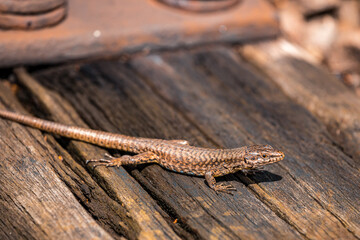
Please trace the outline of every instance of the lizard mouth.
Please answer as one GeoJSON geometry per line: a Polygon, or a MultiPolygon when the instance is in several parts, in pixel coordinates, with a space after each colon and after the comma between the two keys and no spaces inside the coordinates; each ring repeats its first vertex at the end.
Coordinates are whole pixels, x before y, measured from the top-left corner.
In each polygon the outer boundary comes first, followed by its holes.
{"type": "Polygon", "coordinates": [[[263,165],[276,162],[280,161],[284,159],[285,155],[283,152],[279,151],[276,152],[271,154],[271,156],[267,159],[263,159],[265,160],[263,165]]]}
{"type": "Polygon", "coordinates": [[[247,161],[245,162],[251,166],[246,167],[248,168],[246,169],[254,169],[260,167],[258,166],[263,166],[268,164],[278,162],[284,159],[285,155],[284,153],[280,151],[277,151],[270,154],[263,154],[267,156],[265,157],[260,157],[251,161],[247,161]]]}
{"type": "Polygon", "coordinates": [[[283,160],[285,156],[285,154],[283,152],[279,151],[275,152],[277,153],[272,154],[269,160],[270,160],[269,163],[277,162],[283,160]]]}

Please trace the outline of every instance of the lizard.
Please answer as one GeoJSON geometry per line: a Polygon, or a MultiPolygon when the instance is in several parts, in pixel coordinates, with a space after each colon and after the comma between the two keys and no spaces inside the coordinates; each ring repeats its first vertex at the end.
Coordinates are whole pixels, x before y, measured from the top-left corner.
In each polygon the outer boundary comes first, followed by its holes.
{"type": "Polygon", "coordinates": [[[168,140],[136,137],[90,129],[53,122],[5,110],[0,110],[0,117],[51,133],[68,138],[82,141],[107,148],[120,150],[137,154],[135,155],[125,155],[118,157],[113,157],[107,154],[105,159],[97,159],[87,160],[86,164],[93,162],[93,167],[99,166],[114,167],[118,167],[124,165],[135,165],[149,163],[156,163],[166,169],[180,173],[204,177],[209,187],[217,192],[223,192],[231,194],[237,190],[231,184],[225,183],[217,183],[215,178],[242,170],[255,170],[264,165],[277,162],[285,158],[284,153],[275,149],[269,145],[255,145],[229,149],[209,148],[191,146],[187,140],[168,140]]]}

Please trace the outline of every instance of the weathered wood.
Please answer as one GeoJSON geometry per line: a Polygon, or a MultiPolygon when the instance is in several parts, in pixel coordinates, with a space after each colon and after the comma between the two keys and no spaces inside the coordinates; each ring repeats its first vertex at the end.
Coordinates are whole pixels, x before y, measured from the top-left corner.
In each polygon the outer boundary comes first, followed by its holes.
{"type": "Polygon", "coordinates": [[[214,144],[218,146],[234,147],[252,143],[269,143],[285,151],[288,159],[278,165],[268,166],[272,173],[265,173],[248,179],[240,173],[223,179],[230,180],[239,179],[249,185],[245,188],[241,183],[233,183],[240,191],[233,197],[214,194],[204,183],[204,179],[185,176],[168,172],[155,165],[145,167],[139,175],[136,170],[131,173],[160,201],[180,220],[182,224],[200,237],[207,238],[211,236],[233,238],[242,237],[265,238],[278,236],[283,233],[290,238],[299,237],[293,229],[307,238],[354,238],[358,236],[357,229],[359,212],[352,210],[359,195],[357,189],[358,173],[349,165],[353,160],[334,147],[331,139],[323,126],[305,110],[285,96],[267,79],[255,74],[256,70],[247,65],[232,51],[224,49],[209,52],[203,51],[191,53],[180,52],[136,58],[130,64],[134,70],[130,71],[127,65],[112,62],[82,66],[79,73],[72,67],[36,75],[46,87],[60,92],[81,114],[89,125],[110,131],[116,131],[130,135],[174,139],[185,138],[197,145],[210,146],[214,144]],[[143,79],[137,78],[140,73],[143,79]]]}
{"type": "Polygon", "coordinates": [[[276,84],[292,99],[307,109],[320,119],[325,125],[334,140],[334,144],[338,145],[354,160],[349,163],[359,171],[360,164],[360,100],[353,92],[348,89],[337,79],[321,67],[308,63],[308,58],[304,59],[304,55],[302,49],[284,40],[276,41],[253,45],[248,45],[239,50],[247,59],[253,63],[273,79],[276,84]]]}
{"type": "MultiPolygon", "coordinates": [[[[222,146],[233,147],[253,142],[260,143],[269,143],[285,151],[286,159],[278,164],[269,166],[270,171],[284,178],[280,181],[248,186],[261,200],[304,236],[312,239],[335,238],[356,238],[360,237],[359,228],[359,201],[360,193],[358,185],[359,179],[358,170],[353,168],[354,159],[350,158],[334,145],[333,141],[327,133],[325,127],[300,106],[294,103],[280,92],[278,88],[267,78],[255,74],[258,70],[250,67],[230,50],[225,49],[189,54],[182,53],[157,55],[137,59],[132,62],[136,68],[159,95],[166,100],[176,108],[181,110],[185,116],[210,137],[219,141],[222,146]]],[[[270,177],[265,174],[255,178],[251,181],[261,181],[262,177],[270,177]]]]}
{"type": "MultiPolygon", "coordinates": [[[[76,191],[78,199],[83,199],[82,204],[86,206],[95,217],[99,218],[101,222],[120,234],[125,232],[126,237],[134,239],[136,238],[147,239],[158,238],[167,239],[177,239],[176,235],[163,216],[168,217],[141,187],[122,168],[118,169],[114,172],[115,169],[100,168],[90,171],[95,174],[99,185],[106,191],[106,195],[102,190],[91,190],[99,188],[89,176],[89,174],[77,163],[71,159],[66,162],[78,177],[74,176],[73,178],[81,178],[83,183],[80,187],[85,187],[92,194],[76,191]],[[109,199],[109,196],[116,201],[109,199]]],[[[54,120],[72,125],[87,127],[74,110],[69,102],[63,99],[56,93],[44,88],[28,75],[24,69],[17,69],[15,71],[21,83],[28,88],[29,92],[35,96],[45,111],[52,115],[54,120]]],[[[91,145],[75,141],[72,141],[70,149],[84,165],[86,159],[103,158],[104,151],[91,145]]],[[[67,185],[71,185],[74,180],[69,181],[66,179],[67,185]]],[[[92,169],[90,165],[88,169],[92,169]]],[[[66,151],[62,150],[63,154],[66,151]]]]}
{"type": "MultiPolygon", "coordinates": [[[[112,239],[112,237],[100,227],[90,215],[79,203],[59,177],[52,167],[50,162],[56,165],[59,161],[57,152],[52,149],[44,140],[42,134],[37,130],[26,128],[15,123],[4,121],[0,121],[0,130],[1,134],[0,143],[0,148],[1,152],[0,159],[0,194],[1,202],[0,239],[92,239],[96,238],[107,239],[112,239]]],[[[11,94],[10,89],[0,82],[0,107],[4,109],[4,105],[23,113],[23,110],[11,94]]]]}
{"type": "MultiPolygon", "coordinates": [[[[129,70],[127,65],[116,63],[106,63],[104,64],[86,65],[80,68],[80,71],[73,67],[40,72],[34,75],[44,85],[52,91],[57,91],[68,100],[81,115],[84,120],[92,127],[134,136],[151,137],[170,139],[186,139],[197,145],[206,146],[213,146],[215,140],[211,140],[200,130],[194,126],[177,110],[156,95],[152,89],[136,76],[136,72],[129,70]]],[[[180,225],[196,237],[203,239],[215,238],[236,239],[242,238],[259,239],[270,237],[275,237],[294,239],[302,237],[295,230],[273,212],[242,184],[237,183],[238,193],[234,196],[223,194],[218,195],[206,185],[203,178],[191,177],[167,171],[156,165],[151,165],[144,168],[140,167],[131,172],[152,194],[169,214],[176,218],[180,225]]],[[[222,180],[236,180],[232,175],[222,180]]],[[[108,182],[109,186],[115,183],[108,182]]]]}
{"type": "MultiPolygon", "coordinates": [[[[24,83],[28,93],[36,98],[39,105],[35,112],[57,121],[84,126],[84,122],[93,128],[135,136],[175,139],[186,139],[195,145],[211,147],[234,147],[256,143],[268,143],[285,152],[287,158],[279,163],[268,166],[264,172],[249,177],[239,173],[218,179],[218,181],[230,181],[238,190],[233,196],[215,193],[205,184],[204,179],[169,172],[156,165],[124,167],[154,198],[158,205],[139,188],[142,198],[139,202],[145,209],[153,209],[166,218],[170,228],[183,238],[266,239],[284,238],[290,239],[356,239],[360,237],[359,203],[360,193],[358,186],[360,176],[354,159],[346,155],[338,147],[322,122],[317,120],[309,111],[286,96],[274,83],[274,79],[258,74],[260,70],[243,61],[234,49],[217,48],[138,56],[125,63],[116,61],[66,66],[36,71],[32,74],[46,89],[35,83],[24,83]]],[[[151,229],[148,211],[143,215],[135,210],[131,211],[133,194],[130,190],[122,190],[127,186],[138,186],[123,168],[115,169],[98,168],[92,174],[99,184],[112,199],[124,206],[125,211],[130,213],[129,219],[123,222],[148,224],[151,229]]],[[[63,142],[62,146],[75,158],[82,160],[102,155],[95,153],[99,148],[75,141],[63,142]]],[[[160,225],[156,234],[169,234],[167,226],[160,225]]],[[[114,218],[102,221],[104,225],[111,224],[114,218]]],[[[156,213],[154,219],[163,221],[156,213]]],[[[119,230],[131,235],[125,228],[119,230]]],[[[76,195],[76,187],[70,187],[76,195]]],[[[92,214],[99,217],[95,210],[92,214]]],[[[103,204],[110,204],[110,199],[103,204]]],[[[28,106],[33,105],[23,101],[28,106]]]]}

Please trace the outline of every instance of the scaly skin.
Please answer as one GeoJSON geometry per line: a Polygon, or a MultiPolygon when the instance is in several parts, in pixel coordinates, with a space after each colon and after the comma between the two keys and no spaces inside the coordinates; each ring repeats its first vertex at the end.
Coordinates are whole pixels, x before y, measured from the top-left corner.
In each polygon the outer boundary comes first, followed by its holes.
{"type": "Polygon", "coordinates": [[[165,168],[176,172],[199,176],[204,176],[210,187],[216,191],[230,193],[236,189],[228,184],[220,183],[216,183],[215,177],[221,176],[239,171],[240,170],[255,169],[264,165],[280,161],[284,158],[284,153],[276,150],[268,145],[257,145],[231,149],[213,149],[190,146],[188,142],[184,140],[165,140],[133,137],[112,133],[65,125],[15,113],[3,110],[0,110],[0,117],[14,121],[45,131],[69,138],[79,140],[108,148],[117,149],[124,151],[136,153],[137,155],[132,156],[126,155],[116,158],[110,156],[106,159],[88,160],[87,162],[95,162],[94,166],[109,166],[136,165],[146,163],[157,163],[165,168]]]}

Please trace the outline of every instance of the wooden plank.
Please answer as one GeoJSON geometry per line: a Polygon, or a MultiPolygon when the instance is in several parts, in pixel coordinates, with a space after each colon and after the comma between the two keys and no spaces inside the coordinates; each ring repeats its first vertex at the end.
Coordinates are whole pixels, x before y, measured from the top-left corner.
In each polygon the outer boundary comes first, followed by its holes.
{"type": "MultiPolygon", "coordinates": [[[[69,106],[74,107],[88,125],[96,128],[137,136],[190,140],[194,145],[209,146],[234,147],[254,143],[268,143],[285,151],[286,161],[268,166],[266,171],[249,178],[240,173],[218,179],[230,181],[239,191],[233,196],[221,194],[217,195],[206,186],[203,179],[168,172],[155,165],[136,168],[126,168],[140,182],[167,213],[175,219],[183,230],[197,238],[229,238],[272,239],[276,238],[337,239],[355,239],[359,237],[359,176],[354,160],[341,151],[327,132],[326,127],[301,106],[293,102],[274,84],[272,79],[258,74],[259,70],[246,63],[232,49],[215,48],[157,54],[136,57],[129,62],[108,62],[65,67],[39,71],[33,75],[47,88],[47,92],[56,92],[69,102],[69,106]]],[[[115,176],[112,180],[104,179],[102,185],[110,186],[120,180],[115,176]]],[[[30,90],[32,94],[40,98],[41,92],[30,90]]]]}
{"type": "Polygon", "coordinates": [[[334,140],[334,144],[338,145],[354,160],[348,163],[358,170],[360,166],[360,100],[353,92],[348,89],[336,78],[321,67],[309,63],[311,60],[310,56],[304,57],[307,53],[299,47],[284,40],[277,41],[245,46],[239,50],[246,58],[260,68],[273,79],[276,84],[292,99],[297,102],[316,116],[323,122],[334,140]]]}
{"type": "MultiPolygon", "coordinates": [[[[73,179],[81,178],[81,187],[87,189],[88,193],[83,191],[76,191],[77,196],[92,214],[95,218],[100,218],[101,223],[116,234],[120,234],[132,239],[151,239],[155,238],[168,239],[179,239],[172,229],[177,226],[170,226],[168,222],[164,217],[169,218],[143,189],[125,170],[121,168],[114,172],[115,169],[99,168],[94,170],[91,166],[87,166],[91,173],[95,175],[99,185],[95,185],[88,172],[79,164],[72,160],[65,161],[73,171],[72,176],[73,179]]],[[[71,125],[76,125],[87,127],[77,114],[69,103],[54,92],[44,88],[28,75],[24,69],[19,69],[15,71],[22,84],[28,88],[29,92],[37,96],[37,102],[41,104],[46,113],[50,113],[55,120],[64,122],[71,125]]],[[[86,159],[102,158],[105,152],[99,148],[82,142],[72,141],[71,144],[67,144],[72,154],[84,165],[86,159]]],[[[68,186],[74,181],[64,178],[68,186]]],[[[62,155],[72,158],[63,149],[62,155]]],[[[180,234],[186,236],[186,231],[180,234]]]]}
{"type": "MultiPolygon", "coordinates": [[[[97,238],[106,239],[112,239],[112,237],[99,226],[78,202],[51,166],[50,161],[55,164],[59,161],[57,152],[55,151],[44,141],[43,136],[39,131],[26,128],[15,123],[1,120],[0,123],[0,131],[1,133],[0,144],[1,153],[0,158],[0,192],[1,204],[0,239],[93,239],[97,238]]],[[[0,107],[3,109],[5,105],[20,112],[24,111],[12,95],[10,89],[2,83],[0,83],[0,107]]]]}
{"type": "Polygon", "coordinates": [[[282,177],[281,181],[273,182],[262,182],[257,185],[253,183],[266,179],[273,179],[267,174],[261,175],[250,180],[244,178],[239,174],[235,175],[249,184],[248,188],[262,201],[305,237],[310,239],[339,238],[354,239],[360,236],[359,200],[360,192],[357,182],[360,182],[358,169],[353,168],[354,160],[342,152],[333,142],[323,125],[302,107],[292,102],[267,78],[257,74],[258,70],[253,68],[240,59],[237,54],[227,49],[208,50],[190,54],[179,52],[159,55],[155,54],[132,61],[132,65],[162,98],[184,113],[186,117],[211,138],[216,140],[221,146],[232,147],[252,143],[269,143],[285,152],[286,160],[268,167],[269,171],[282,177]]]}
{"type": "MultiPolygon", "coordinates": [[[[154,90],[138,77],[136,72],[129,69],[129,65],[116,62],[109,62],[80,66],[71,66],[34,73],[35,77],[50,91],[55,91],[66,99],[92,128],[98,128],[113,132],[120,132],[127,135],[171,139],[186,139],[197,145],[214,147],[217,140],[208,136],[179,111],[155,94],[154,90]]],[[[136,168],[126,167],[131,173],[152,195],[168,213],[176,219],[178,224],[195,238],[206,239],[213,238],[236,239],[242,238],[257,239],[280,238],[297,239],[302,237],[296,230],[274,212],[245,186],[232,176],[225,177],[219,180],[231,180],[236,184],[238,191],[234,196],[223,194],[218,195],[206,185],[203,178],[192,177],[167,171],[156,165],[136,168]]],[[[276,185],[277,175],[268,174],[275,179],[264,179],[259,181],[270,181],[276,185]]],[[[107,181],[107,185],[111,186],[115,182],[107,181]]],[[[36,95],[37,90],[31,92],[36,95]]]]}

